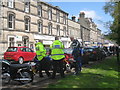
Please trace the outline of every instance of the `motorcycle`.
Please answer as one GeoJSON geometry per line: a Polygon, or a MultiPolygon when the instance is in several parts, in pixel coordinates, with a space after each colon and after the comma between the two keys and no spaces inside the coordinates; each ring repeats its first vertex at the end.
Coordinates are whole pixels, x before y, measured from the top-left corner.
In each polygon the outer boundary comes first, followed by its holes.
{"type": "Polygon", "coordinates": [[[73,57],[67,54],[65,54],[65,59],[63,60],[65,63],[65,68],[66,72],[71,72],[71,69],[75,67],[75,62],[76,62],[73,57]]]}
{"type": "Polygon", "coordinates": [[[11,80],[17,81],[21,83],[21,84],[25,84],[29,83],[33,81],[33,73],[31,69],[31,66],[28,64],[11,64],[9,61],[5,60],[0,60],[1,65],[2,63],[2,69],[1,67],[2,71],[1,77],[4,84],[5,83],[10,83],[11,80]]]}

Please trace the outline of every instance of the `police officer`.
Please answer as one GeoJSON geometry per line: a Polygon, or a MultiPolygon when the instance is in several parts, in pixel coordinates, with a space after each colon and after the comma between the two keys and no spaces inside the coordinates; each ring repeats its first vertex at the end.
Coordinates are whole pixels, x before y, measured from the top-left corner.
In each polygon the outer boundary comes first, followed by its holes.
{"type": "Polygon", "coordinates": [[[39,77],[44,77],[42,73],[42,70],[46,70],[45,71],[48,77],[52,76],[51,75],[49,72],[49,60],[48,62],[46,58],[45,60],[46,54],[46,48],[45,50],[43,43],[42,45],[42,40],[38,40],[40,41],[36,43],[36,50],[37,58],[39,61],[39,77]]]}
{"type": "Polygon", "coordinates": [[[62,42],[58,40],[60,39],[57,37],[55,37],[55,40],[50,47],[51,49],[51,57],[53,61],[53,70],[52,77],[50,78],[54,79],[56,75],[57,70],[59,67],[61,77],[65,78],[64,77],[64,73],[63,66],[63,59],[65,58],[63,50],[64,46],[62,42]]]}

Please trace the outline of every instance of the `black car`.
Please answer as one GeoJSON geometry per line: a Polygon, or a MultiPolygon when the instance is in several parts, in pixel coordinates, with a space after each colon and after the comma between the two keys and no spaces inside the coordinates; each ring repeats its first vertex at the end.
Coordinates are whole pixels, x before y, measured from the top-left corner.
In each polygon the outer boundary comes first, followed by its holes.
{"type": "Polygon", "coordinates": [[[99,48],[87,47],[88,48],[84,48],[84,52],[86,52],[88,54],[89,60],[90,61],[102,60],[104,57],[104,51],[103,51],[99,48]]]}

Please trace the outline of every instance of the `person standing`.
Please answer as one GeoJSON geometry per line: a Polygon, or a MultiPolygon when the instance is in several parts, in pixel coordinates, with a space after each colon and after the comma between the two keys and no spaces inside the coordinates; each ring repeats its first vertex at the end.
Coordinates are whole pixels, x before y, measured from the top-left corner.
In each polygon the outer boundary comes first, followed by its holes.
{"type": "Polygon", "coordinates": [[[39,77],[44,77],[42,73],[42,70],[45,70],[45,72],[49,78],[51,75],[49,71],[49,69],[50,65],[48,64],[50,64],[48,60],[44,57],[46,57],[46,48],[45,50],[43,43],[42,45],[42,40],[38,40],[40,41],[36,43],[36,48],[35,46],[36,50],[37,58],[39,62],[38,61],[39,65],[39,69],[38,67],[39,71],[39,77]]]}
{"type": "Polygon", "coordinates": [[[119,48],[120,47],[116,46],[116,51],[117,61],[118,65],[120,65],[119,54],[120,50],[119,52],[119,48]]]}
{"type": "Polygon", "coordinates": [[[63,49],[64,47],[63,43],[60,41],[59,40],[59,39],[56,35],[55,40],[50,47],[51,51],[51,57],[53,61],[53,70],[52,77],[50,78],[54,79],[56,75],[57,70],[59,69],[60,71],[61,78],[62,76],[64,79],[65,75],[64,77],[63,63],[63,60],[65,57],[63,49]]]}
{"type": "Polygon", "coordinates": [[[73,48],[73,50],[72,54],[74,58],[75,62],[76,60],[75,65],[75,71],[74,75],[78,75],[79,73],[80,70],[81,72],[82,62],[81,58],[82,60],[82,53],[83,55],[82,51],[82,47],[80,50],[80,44],[78,40],[76,39],[74,39],[74,37],[69,38],[71,39],[72,43],[71,44],[71,48],[73,48]]]}

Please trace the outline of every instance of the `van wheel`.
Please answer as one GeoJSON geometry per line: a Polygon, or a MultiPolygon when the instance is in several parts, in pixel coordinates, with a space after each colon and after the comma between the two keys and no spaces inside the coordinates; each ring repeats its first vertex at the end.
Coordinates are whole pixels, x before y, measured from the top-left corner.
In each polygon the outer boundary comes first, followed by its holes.
{"type": "Polygon", "coordinates": [[[24,60],[21,56],[18,60],[19,64],[23,64],[24,60]]]}

